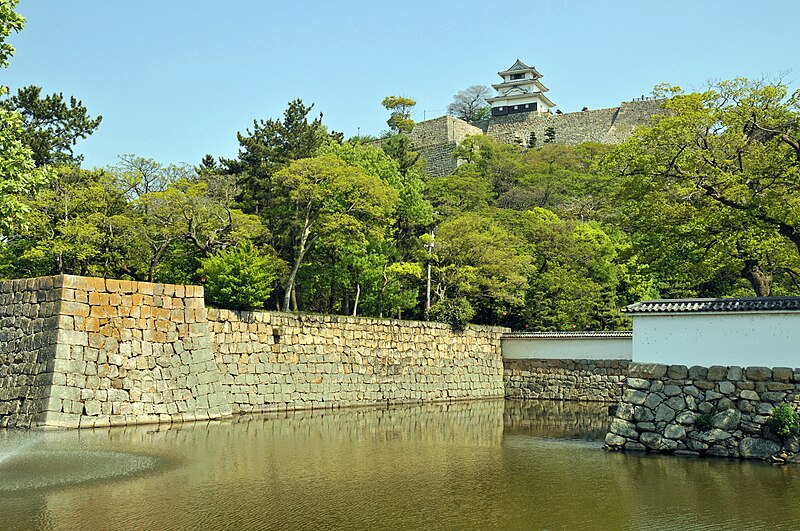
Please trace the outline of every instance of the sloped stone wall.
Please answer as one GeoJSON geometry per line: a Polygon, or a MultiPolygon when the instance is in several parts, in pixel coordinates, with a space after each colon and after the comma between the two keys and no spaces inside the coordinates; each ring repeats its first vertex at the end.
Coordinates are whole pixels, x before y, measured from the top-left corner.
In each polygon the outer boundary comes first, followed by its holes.
{"type": "Polygon", "coordinates": [[[759,459],[775,456],[778,460],[800,462],[800,440],[796,437],[783,439],[768,426],[767,419],[774,408],[783,403],[796,404],[800,398],[800,369],[732,366],[690,367],[681,365],[631,364],[624,392],[606,438],[607,447],[614,450],[637,451],[759,459]]]}
{"type": "Polygon", "coordinates": [[[58,315],[61,297],[60,276],[0,282],[0,427],[30,427],[40,412],[41,404],[49,394],[56,351],[58,315]]]}
{"type": "Polygon", "coordinates": [[[222,390],[218,371],[213,358],[201,287],[169,285],[61,275],[52,277],[11,281],[0,283],[0,393],[0,425],[23,427],[38,426],[75,428],[216,418],[230,414],[230,405],[222,390]]]}
{"type": "Polygon", "coordinates": [[[616,402],[622,397],[622,385],[626,378],[630,362],[623,360],[541,359],[504,360],[504,373],[505,395],[509,398],[604,402],[616,402]]]}
{"type": "Polygon", "coordinates": [[[465,332],[454,332],[446,325],[439,323],[317,315],[301,315],[272,312],[238,312],[209,309],[208,316],[216,361],[222,373],[222,383],[236,411],[330,407],[379,403],[446,400],[503,396],[503,368],[500,345],[503,328],[470,326],[465,332]]]}

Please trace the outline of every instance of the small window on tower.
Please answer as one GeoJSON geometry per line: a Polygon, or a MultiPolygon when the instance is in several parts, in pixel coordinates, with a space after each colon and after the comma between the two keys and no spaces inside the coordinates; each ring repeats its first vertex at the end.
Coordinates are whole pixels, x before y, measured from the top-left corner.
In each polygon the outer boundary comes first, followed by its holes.
{"type": "Polygon", "coordinates": [[[518,74],[511,74],[511,75],[510,79],[513,80],[524,79],[524,74],[520,73],[518,74]]]}

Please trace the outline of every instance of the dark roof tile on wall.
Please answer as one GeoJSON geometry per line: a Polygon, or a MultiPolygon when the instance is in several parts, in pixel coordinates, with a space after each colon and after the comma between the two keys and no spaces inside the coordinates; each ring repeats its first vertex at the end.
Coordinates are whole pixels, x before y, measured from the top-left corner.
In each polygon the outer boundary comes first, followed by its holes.
{"type": "Polygon", "coordinates": [[[643,301],[627,306],[624,311],[628,314],[655,313],[681,313],[704,312],[749,312],[772,311],[800,311],[800,297],[787,297],[737,298],[693,299],[674,299],[643,301]]]}
{"type": "Polygon", "coordinates": [[[633,333],[630,331],[560,331],[558,332],[511,332],[503,334],[502,339],[528,338],[543,339],[586,339],[609,338],[631,338],[633,333]]]}

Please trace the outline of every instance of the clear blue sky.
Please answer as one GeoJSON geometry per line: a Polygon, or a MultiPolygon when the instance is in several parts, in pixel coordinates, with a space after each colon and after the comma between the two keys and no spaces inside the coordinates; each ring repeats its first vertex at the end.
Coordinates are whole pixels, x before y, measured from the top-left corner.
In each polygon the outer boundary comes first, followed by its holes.
{"type": "Polygon", "coordinates": [[[800,70],[797,34],[800,6],[799,0],[767,0],[760,2],[732,0],[608,1],[417,0],[397,1],[135,0],[21,0],[17,10],[28,18],[25,30],[10,39],[18,50],[8,70],[0,72],[0,82],[14,89],[30,84],[80,98],[93,114],[105,117],[97,133],[77,145],[87,167],[114,164],[119,154],[133,153],[167,163],[197,163],[204,154],[231,157],[237,153],[236,133],[250,127],[254,118],[280,117],[288,101],[299,97],[323,113],[326,126],[349,135],[381,133],[387,116],[379,101],[389,94],[402,94],[418,100],[416,120],[442,115],[455,92],[471,85],[498,83],[497,71],[507,68],[518,58],[538,69],[552,99],[563,112],[616,106],[621,101],[649,93],[654,85],[665,81],[687,88],[701,88],[710,80],[789,73],[785,80],[796,88],[800,70]]]}

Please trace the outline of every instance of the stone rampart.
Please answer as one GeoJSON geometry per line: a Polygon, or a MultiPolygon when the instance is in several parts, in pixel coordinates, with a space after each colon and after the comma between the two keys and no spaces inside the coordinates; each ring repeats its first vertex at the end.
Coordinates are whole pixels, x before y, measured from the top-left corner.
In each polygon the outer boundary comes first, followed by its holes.
{"type": "Polygon", "coordinates": [[[621,396],[622,384],[626,378],[630,362],[625,360],[536,359],[520,359],[518,360],[504,360],[504,374],[505,396],[510,398],[605,402],[617,402],[621,396]]]}
{"type": "Polygon", "coordinates": [[[629,137],[637,126],[649,123],[653,115],[664,114],[663,100],[654,99],[624,102],[618,107],[559,114],[518,113],[490,117],[480,128],[449,115],[417,123],[409,135],[418,151],[428,162],[427,173],[432,176],[443,176],[452,173],[460,163],[452,158],[452,154],[458,144],[469,135],[486,134],[498,142],[531,147],[531,133],[535,136],[537,147],[545,142],[547,129],[552,128],[555,134],[554,142],[573,145],[589,142],[596,142],[608,144],[619,144],[629,137]]]}
{"type": "Polygon", "coordinates": [[[606,437],[606,444],[609,449],[632,451],[648,451],[681,455],[700,455],[756,459],[772,457],[776,460],[800,462],[800,440],[796,436],[783,439],[766,423],[772,410],[784,402],[794,406],[800,397],[800,369],[732,366],[688,367],[682,365],[632,364],[622,397],[606,437]]]}
{"type": "Polygon", "coordinates": [[[443,324],[264,312],[234,312],[204,308],[203,287],[159,284],[62,275],[53,277],[0,282],[0,426],[93,427],[220,418],[238,412],[503,396],[503,371],[499,340],[505,328],[475,327],[456,333],[443,324]]]}
{"type": "Polygon", "coordinates": [[[65,275],[32,280],[44,286],[52,284],[57,296],[58,312],[55,331],[55,346],[52,360],[48,360],[45,395],[32,424],[55,427],[87,427],[218,418],[231,414],[230,406],[219,382],[218,372],[213,358],[206,319],[202,287],[158,284],[65,275]]]}
{"type": "Polygon", "coordinates": [[[500,338],[505,329],[473,326],[462,332],[455,332],[442,323],[344,317],[327,315],[302,315],[267,312],[239,312],[209,309],[208,316],[216,362],[222,373],[222,383],[232,401],[234,410],[243,412],[282,409],[329,407],[379,403],[446,400],[503,396],[503,367],[500,349],[500,338]]]}
{"type": "Polygon", "coordinates": [[[464,121],[448,115],[415,124],[413,130],[408,134],[418,152],[427,160],[426,172],[432,176],[444,176],[454,172],[460,162],[452,157],[456,146],[469,135],[483,134],[483,130],[464,121]]]}
{"type": "Polygon", "coordinates": [[[46,401],[52,381],[53,366],[57,347],[58,315],[61,302],[61,288],[52,277],[40,279],[22,279],[0,283],[0,427],[29,427],[39,413],[42,402],[46,401]]]}

